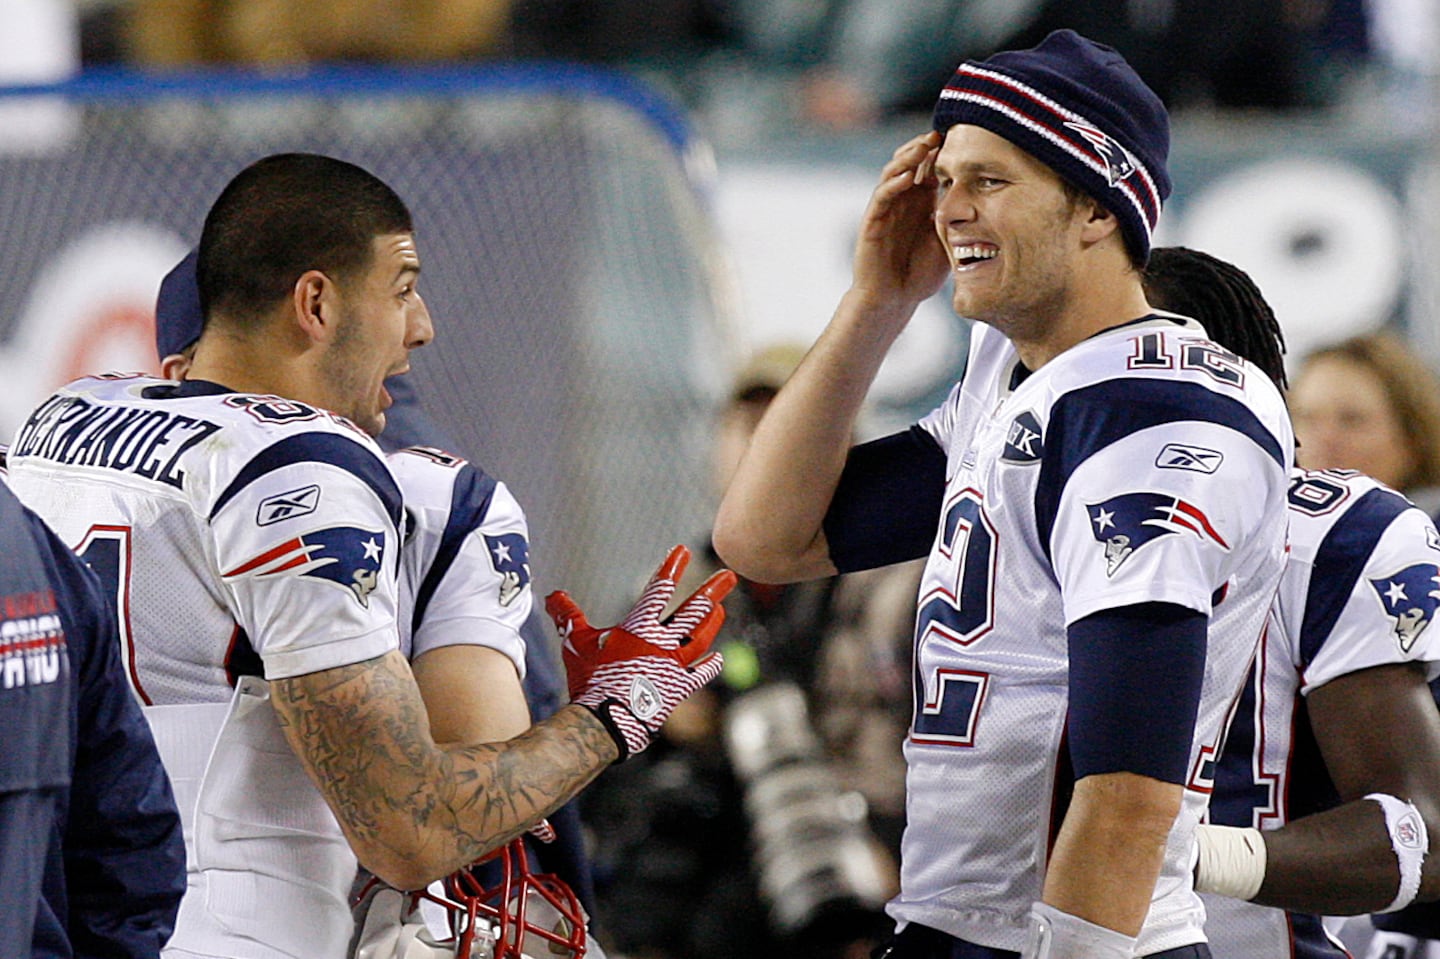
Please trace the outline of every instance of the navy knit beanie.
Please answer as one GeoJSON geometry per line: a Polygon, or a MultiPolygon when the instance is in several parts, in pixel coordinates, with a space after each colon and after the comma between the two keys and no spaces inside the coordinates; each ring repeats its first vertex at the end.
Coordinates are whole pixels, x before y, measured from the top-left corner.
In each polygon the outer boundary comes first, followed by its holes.
{"type": "Polygon", "coordinates": [[[203,315],[201,310],[196,271],[197,251],[192,249],[163,279],[157,296],[156,309],[156,343],[158,356],[162,359],[169,355],[180,353],[198,340],[203,329],[203,315]]]}
{"type": "Polygon", "coordinates": [[[933,115],[934,129],[944,135],[955,124],[976,125],[1002,137],[1041,161],[1117,216],[1127,245],[1138,262],[1146,262],[1163,203],[1172,188],[1166,168],[1169,146],[1169,126],[1166,108],[1117,51],[1067,30],[1058,30],[1030,50],[999,52],[984,62],[964,61],[939,97],[933,115]]]}

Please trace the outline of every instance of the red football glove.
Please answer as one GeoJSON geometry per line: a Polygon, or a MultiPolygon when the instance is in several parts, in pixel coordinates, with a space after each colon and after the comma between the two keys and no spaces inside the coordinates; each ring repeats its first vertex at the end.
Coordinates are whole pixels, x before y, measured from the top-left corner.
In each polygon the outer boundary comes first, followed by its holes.
{"type": "Polygon", "coordinates": [[[678,703],[718,676],[724,663],[720,654],[707,652],[724,619],[723,599],[736,584],[736,575],[727,569],[715,573],[668,618],[660,619],[691,556],[688,549],[677,545],[654,574],[641,597],[620,625],[601,630],[590,625],[584,614],[567,594],[560,590],[547,597],[546,608],[564,640],[562,651],[572,702],[589,708],[605,725],[620,748],[620,762],[645,748],[678,703]]]}

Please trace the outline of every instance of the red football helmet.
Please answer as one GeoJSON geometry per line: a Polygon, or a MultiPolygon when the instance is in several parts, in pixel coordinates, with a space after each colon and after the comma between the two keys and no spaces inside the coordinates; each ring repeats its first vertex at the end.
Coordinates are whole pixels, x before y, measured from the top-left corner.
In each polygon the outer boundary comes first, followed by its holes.
{"type": "MultiPolygon", "coordinates": [[[[586,914],[572,890],[554,874],[532,872],[523,841],[517,838],[474,864],[498,863],[501,879],[488,887],[468,868],[443,879],[443,896],[427,889],[407,895],[398,920],[407,931],[424,925],[420,907],[424,901],[443,907],[451,937],[441,941],[423,929],[407,934],[375,936],[375,957],[392,952],[397,959],[414,955],[454,957],[458,959],[581,959],[587,951],[586,914]],[[382,939],[395,946],[379,946],[382,939]]],[[[361,901],[372,893],[376,879],[360,895],[361,901]]],[[[369,934],[372,920],[366,919],[365,934],[369,934]]],[[[356,955],[371,955],[364,947],[356,955]]]]}

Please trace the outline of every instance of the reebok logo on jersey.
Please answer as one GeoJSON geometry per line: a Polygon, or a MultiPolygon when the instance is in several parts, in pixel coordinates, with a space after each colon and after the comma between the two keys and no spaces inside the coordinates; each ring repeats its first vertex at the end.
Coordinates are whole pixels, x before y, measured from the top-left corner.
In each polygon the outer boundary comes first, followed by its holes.
{"type": "Polygon", "coordinates": [[[501,579],[499,601],[502,606],[508,607],[519,596],[530,581],[530,569],[528,561],[528,543],[525,537],[518,533],[508,533],[495,536],[485,535],[484,538],[492,566],[501,579]]]}
{"type": "Polygon", "coordinates": [[[350,526],[335,526],[312,531],[268,549],[222,574],[226,578],[247,576],[264,577],[285,574],[305,576],[333,583],[349,591],[363,607],[368,607],[368,597],[378,583],[378,575],[383,563],[386,540],[385,532],[368,530],[350,526]]]}
{"type": "Polygon", "coordinates": [[[1419,564],[1405,568],[1391,576],[1369,580],[1388,616],[1392,618],[1394,632],[1402,652],[1409,653],[1420,635],[1435,617],[1436,611],[1440,606],[1440,568],[1433,564],[1419,564]]]}
{"type": "Polygon", "coordinates": [[[1043,451],[1041,429],[1037,418],[1032,412],[1026,411],[1015,418],[1010,425],[1001,459],[1008,462],[1021,463],[1039,462],[1043,451]]]}
{"type": "Polygon", "coordinates": [[[257,510],[257,525],[265,526],[311,513],[316,510],[320,496],[320,486],[312,485],[272,496],[261,501],[257,510]]]}
{"type": "Polygon", "coordinates": [[[1217,451],[1190,445],[1172,443],[1166,445],[1158,455],[1155,464],[1158,468],[1187,470],[1209,474],[1215,473],[1223,461],[1223,454],[1217,451]]]}
{"type": "Polygon", "coordinates": [[[1228,545],[1212,525],[1203,511],[1194,505],[1176,496],[1152,492],[1137,492],[1116,496],[1097,505],[1087,505],[1092,536],[1103,545],[1108,577],[1112,576],[1136,550],[1161,537],[1187,531],[1228,551],[1228,545]]]}

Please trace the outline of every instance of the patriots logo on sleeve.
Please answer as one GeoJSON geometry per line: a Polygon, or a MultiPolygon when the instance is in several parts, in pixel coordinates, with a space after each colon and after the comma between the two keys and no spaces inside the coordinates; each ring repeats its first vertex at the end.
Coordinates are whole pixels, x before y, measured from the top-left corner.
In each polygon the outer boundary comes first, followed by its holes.
{"type": "Polygon", "coordinates": [[[284,574],[304,576],[331,582],[349,591],[362,606],[368,608],[368,596],[376,588],[385,553],[386,533],[349,526],[335,526],[309,532],[268,549],[222,574],[226,578],[249,576],[266,577],[284,574]]]}
{"type": "Polygon", "coordinates": [[[530,568],[528,560],[528,543],[525,537],[518,533],[507,533],[494,536],[485,534],[484,538],[492,566],[501,578],[499,601],[502,606],[509,606],[530,582],[530,568]]]}
{"type": "Polygon", "coordinates": [[[1189,531],[1202,539],[1212,541],[1227,551],[1229,547],[1200,508],[1174,495],[1150,492],[1121,494],[1098,504],[1086,505],[1092,534],[1104,547],[1107,576],[1113,576],[1134,551],[1163,536],[1189,531]]]}
{"type": "Polygon", "coordinates": [[[1419,636],[1433,620],[1440,605],[1440,568],[1433,564],[1418,564],[1406,568],[1391,576],[1368,580],[1394,624],[1394,632],[1403,652],[1410,652],[1419,636]]]}

